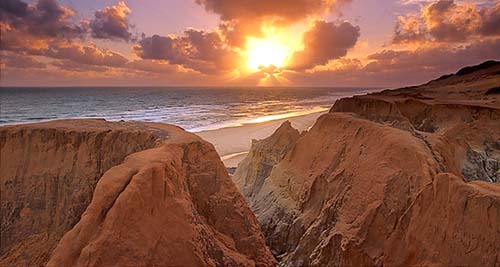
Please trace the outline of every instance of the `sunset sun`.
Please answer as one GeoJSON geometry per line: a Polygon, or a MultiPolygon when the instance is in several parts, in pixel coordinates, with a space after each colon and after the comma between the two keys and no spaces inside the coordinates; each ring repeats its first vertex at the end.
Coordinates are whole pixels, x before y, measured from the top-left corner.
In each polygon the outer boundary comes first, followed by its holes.
{"type": "Polygon", "coordinates": [[[288,47],[276,39],[270,38],[266,39],[248,38],[247,41],[247,66],[252,70],[259,70],[259,67],[268,67],[272,65],[279,68],[284,66],[290,53],[288,47]]]}

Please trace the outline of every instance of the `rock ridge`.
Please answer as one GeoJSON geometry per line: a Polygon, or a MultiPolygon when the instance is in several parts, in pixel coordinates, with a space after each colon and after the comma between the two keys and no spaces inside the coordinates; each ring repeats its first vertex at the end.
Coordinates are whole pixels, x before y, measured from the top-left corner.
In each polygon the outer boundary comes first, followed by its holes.
{"type": "Polygon", "coordinates": [[[2,218],[2,237],[11,237],[11,245],[2,254],[1,265],[96,266],[130,266],[135,265],[172,266],[272,266],[276,263],[265,244],[256,219],[228,175],[212,145],[178,127],[156,123],[122,122],[107,122],[103,120],[64,120],[45,123],[0,127],[2,177],[2,214],[10,214],[2,218]],[[16,211],[10,203],[32,207],[31,200],[38,196],[31,191],[35,182],[43,184],[45,198],[34,202],[58,204],[31,208],[37,212],[16,211]],[[55,224],[50,220],[68,212],[72,215],[71,220],[55,224]],[[27,222],[39,222],[26,233],[21,231],[27,222]],[[74,212],[68,202],[82,204],[74,212]],[[57,186],[63,180],[70,185],[57,186]],[[4,194],[12,194],[12,198],[4,198],[4,194]],[[15,196],[24,197],[22,201],[16,200],[15,196]]]}
{"type": "Polygon", "coordinates": [[[279,143],[276,134],[256,143],[244,161],[238,166],[234,178],[258,219],[268,245],[281,266],[458,266],[494,266],[500,262],[498,247],[500,240],[500,229],[497,223],[500,213],[500,100],[498,95],[486,93],[500,84],[500,65],[488,64],[420,86],[400,89],[342,99],[336,102],[328,114],[321,116],[310,130],[298,137],[284,153],[276,153],[282,161],[274,162],[270,172],[260,172],[261,162],[267,160],[259,154],[259,143],[279,143]],[[248,186],[249,179],[263,181],[256,194],[248,186]]]}

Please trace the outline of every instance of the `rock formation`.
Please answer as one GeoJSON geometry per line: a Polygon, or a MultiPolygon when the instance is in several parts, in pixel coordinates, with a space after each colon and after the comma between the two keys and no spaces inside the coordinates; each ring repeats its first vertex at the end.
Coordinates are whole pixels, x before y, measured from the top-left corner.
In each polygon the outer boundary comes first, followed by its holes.
{"type": "Polygon", "coordinates": [[[286,122],[272,136],[260,141],[254,140],[251,151],[235,172],[234,179],[248,203],[230,178],[212,145],[177,127],[158,123],[108,122],[101,120],[65,120],[0,128],[1,266],[274,266],[276,257],[282,266],[497,266],[500,262],[500,122],[500,62],[487,62],[432,81],[424,85],[338,100],[328,114],[321,116],[310,130],[301,134],[286,122]]]}
{"type": "Polygon", "coordinates": [[[2,245],[0,266],[38,266],[46,263],[50,266],[217,266],[273,266],[274,260],[266,247],[256,219],[233,184],[212,145],[174,126],[149,123],[112,123],[101,120],[66,120],[44,123],[4,127],[0,128],[1,156],[1,181],[2,245]]]}
{"type": "Polygon", "coordinates": [[[299,138],[299,134],[298,130],[294,129],[289,121],[285,121],[269,138],[262,140],[252,140],[252,149],[247,157],[240,163],[234,178],[236,183],[241,185],[240,188],[243,194],[248,197],[252,197],[258,193],[264,182],[264,178],[269,176],[273,166],[281,161],[283,158],[299,138]],[[241,181],[237,179],[242,177],[246,178],[241,181]],[[253,168],[250,172],[249,168],[253,168]],[[247,172],[244,174],[240,172],[247,172]]]}
{"type": "Polygon", "coordinates": [[[500,192],[500,95],[486,93],[500,84],[500,65],[497,63],[474,67],[418,87],[406,88],[339,100],[328,114],[322,116],[309,131],[293,141],[280,141],[277,134],[255,144],[248,156],[238,167],[234,178],[259,220],[268,245],[283,266],[404,266],[423,265],[454,266],[459,265],[496,266],[500,261],[498,246],[500,242],[500,192]],[[272,155],[261,156],[259,143],[281,143],[290,143],[286,150],[267,148],[272,155]],[[266,172],[262,172],[261,159],[267,162],[266,172]],[[258,180],[259,187],[247,188],[258,180]],[[267,158],[283,159],[269,162],[267,158]]]}

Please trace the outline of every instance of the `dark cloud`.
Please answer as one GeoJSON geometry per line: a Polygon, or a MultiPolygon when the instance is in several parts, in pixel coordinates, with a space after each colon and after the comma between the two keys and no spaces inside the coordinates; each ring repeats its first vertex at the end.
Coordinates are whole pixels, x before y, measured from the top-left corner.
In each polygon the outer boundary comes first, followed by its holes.
{"type": "Polygon", "coordinates": [[[10,20],[17,17],[25,17],[28,11],[28,4],[18,0],[3,0],[1,1],[0,2],[0,16],[3,20],[1,21],[9,19],[10,20]]]}
{"type": "Polygon", "coordinates": [[[395,30],[395,34],[392,43],[430,42],[428,41],[445,42],[461,42],[466,41],[477,36],[496,36],[500,35],[500,0],[493,7],[489,6],[481,8],[477,5],[472,3],[466,3],[458,4],[451,0],[440,0],[426,5],[421,9],[420,16],[410,15],[399,17],[395,30]]]}
{"type": "Polygon", "coordinates": [[[46,68],[46,64],[42,62],[31,56],[26,56],[20,55],[13,53],[2,53],[1,55],[0,53],[1,58],[0,62],[9,68],[21,68],[25,69],[32,68],[41,69],[46,68]]]}
{"type": "Polygon", "coordinates": [[[105,9],[101,10],[95,12],[95,18],[89,22],[92,37],[100,39],[119,39],[127,41],[131,39],[132,35],[129,31],[130,29],[130,25],[128,20],[128,16],[131,12],[131,11],[122,0],[117,5],[106,7],[105,9]]]}
{"type": "MultiPolygon", "coordinates": [[[[18,0],[1,0],[0,4],[2,17],[0,31],[1,35],[0,50],[14,52],[20,55],[30,55],[41,56],[58,60],[52,65],[63,68],[75,70],[94,69],[100,66],[115,67],[123,67],[129,61],[122,55],[107,49],[100,49],[94,45],[81,43],[87,30],[84,26],[74,24],[74,12],[69,9],[58,4],[57,0],[40,0],[30,5],[18,0]],[[88,65],[85,69],[82,65],[88,65]]],[[[92,21],[92,34],[104,38],[129,38],[129,36],[120,31],[113,31],[113,26],[119,25],[109,20],[117,20],[117,16],[126,20],[128,9],[121,1],[117,6],[109,7],[96,13],[96,20],[92,21]]]]}
{"type": "Polygon", "coordinates": [[[327,63],[331,60],[345,56],[350,48],[354,47],[360,35],[360,29],[347,22],[336,24],[332,22],[316,21],[313,27],[309,30],[305,32],[303,38],[304,50],[297,52],[293,55],[289,69],[300,70],[309,69],[319,65],[323,65],[327,63]]]}
{"type": "Polygon", "coordinates": [[[70,18],[75,14],[72,10],[62,6],[55,0],[38,0],[35,4],[30,5],[18,0],[3,0],[0,6],[1,22],[7,25],[16,31],[42,37],[52,37],[69,38],[82,37],[86,30],[82,26],[74,24],[70,18]]]}
{"type": "Polygon", "coordinates": [[[161,36],[155,35],[143,38],[135,48],[137,55],[143,59],[165,60],[172,64],[175,64],[207,74],[213,74],[232,70],[238,66],[240,62],[241,56],[230,48],[223,40],[218,32],[210,32],[191,29],[184,32],[183,36],[161,36]]]}
{"type": "Polygon", "coordinates": [[[493,8],[488,9],[484,9],[481,11],[481,15],[483,19],[483,21],[480,30],[481,34],[486,35],[500,35],[500,1],[497,1],[497,2],[493,8]]]}

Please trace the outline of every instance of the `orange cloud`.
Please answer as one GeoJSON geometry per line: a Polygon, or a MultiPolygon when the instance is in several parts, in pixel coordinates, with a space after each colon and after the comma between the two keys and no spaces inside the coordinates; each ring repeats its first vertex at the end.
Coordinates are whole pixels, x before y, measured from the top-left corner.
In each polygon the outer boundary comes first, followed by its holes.
{"type": "Polygon", "coordinates": [[[143,38],[134,49],[139,57],[143,59],[164,60],[172,64],[176,64],[206,74],[217,74],[234,70],[242,64],[242,60],[241,55],[229,47],[224,41],[219,33],[215,31],[207,31],[190,29],[185,31],[182,36],[161,36],[155,35],[143,38]]]}
{"type": "Polygon", "coordinates": [[[285,27],[308,18],[316,18],[325,14],[340,5],[351,2],[351,0],[274,0],[270,1],[266,0],[196,0],[196,2],[204,7],[209,12],[219,14],[222,21],[220,27],[221,31],[231,46],[244,47],[247,35],[259,38],[265,37],[262,28],[266,26],[285,27]]]}
{"type": "Polygon", "coordinates": [[[170,73],[175,73],[179,71],[178,67],[162,61],[152,60],[141,60],[143,59],[139,60],[130,61],[127,65],[129,68],[146,72],[157,73],[165,74],[170,73]]]}
{"type": "Polygon", "coordinates": [[[12,68],[21,68],[25,69],[32,68],[41,69],[46,68],[46,64],[43,63],[38,60],[34,57],[30,56],[19,55],[14,53],[5,53],[5,52],[1,54],[2,61],[1,59],[1,64],[5,64],[5,67],[12,68]]]}
{"type": "Polygon", "coordinates": [[[461,42],[466,41],[477,36],[500,36],[500,1],[496,2],[495,6],[491,7],[480,8],[476,5],[471,3],[456,4],[453,0],[439,0],[423,7],[420,12],[420,17],[414,15],[400,16],[397,23],[393,39],[393,43],[429,42],[461,42]]]}
{"type": "Polygon", "coordinates": [[[275,19],[290,22],[300,20],[313,15],[323,14],[331,10],[334,5],[343,2],[351,2],[347,0],[271,0],[273,1],[265,0],[196,0],[197,3],[205,7],[206,10],[220,15],[222,20],[227,21],[233,20],[248,21],[266,18],[267,19],[275,19]]]}
{"type": "Polygon", "coordinates": [[[438,47],[421,47],[414,50],[384,50],[367,56],[370,62],[364,65],[358,60],[342,58],[331,62],[329,67],[309,72],[283,72],[283,75],[295,85],[322,86],[334,84],[338,86],[350,86],[354,85],[361,86],[391,86],[395,87],[404,85],[419,84],[449,73],[455,72],[464,66],[476,64],[493,59],[498,59],[500,46],[500,38],[481,41],[468,45],[461,45],[457,47],[451,47],[446,44],[438,47]]]}

